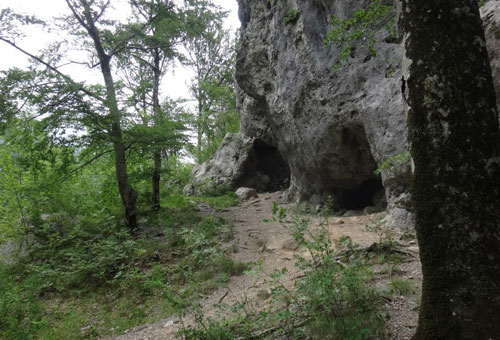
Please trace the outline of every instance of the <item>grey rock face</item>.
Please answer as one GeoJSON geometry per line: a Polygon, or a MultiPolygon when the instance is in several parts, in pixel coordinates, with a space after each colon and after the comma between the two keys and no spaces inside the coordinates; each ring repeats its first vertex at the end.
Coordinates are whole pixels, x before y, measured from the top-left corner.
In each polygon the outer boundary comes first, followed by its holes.
{"type": "MultiPolygon", "coordinates": [[[[329,28],[329,20],[332,13],[343,20],[360,8],[368,6],[369,0],[290,0],[286,1],[272,0],[261,1],[239,0],[242,25],[241,42],[237,60],[236,77],[239,87],[238,104],[241,120],[241,134],[238,138],[247,142],[231,145],[225,142],[215,157],[193,173],[195,178],[213,178],[214,182],[232,183],[233,189],[244,185],[261,190],[273,190],[287,185],[286,197],[290,200],[307,200],[313,205],[324,202],[331,195],[340,209],[357,210],[376,205],[380,209],[380,202],[385,202],[390,213],[387,219],[392,226],[407,227],[412,225],[408,191],[411,173],[409,164],[383,170],[380,176],[374,175],[374,170],[391,156],[400,154],[408,149],[405,111],[401,90],[401,55],[399,41],[384,28],[377,32],[377,57],[372,57],[366,48],[358,47],[345,65],[331,73],[339,52],[339,46],[324,47],[324,39],[329,28]],[[300,13],[297,20],[286,24],[284,18],[291,9],[300,13]],[[279,158],[280,166],[272,165],[269,160],[273,157],[279,158]],[[262,163],[262,151],[267,150],[267,163],[262,163]],[[231,152],[241,154],[235,161],[230,159],[231,152]],[[386,198],[380,197],[381,188],[386,198]],[[244,147],[238,151],[238,144],[244,147]],[[259,187],[257,182],[265,183],[259,187]],[[270,185],[277,182],[281,185],[270,185]]],[[[482,10],[485,22],[493,69],[500,91],[500,62],[498,45],[500,20],[499,1],[490,1],[482,10]]]]}
{"type": "Polygon", "coordinates": [[[373,205],[373,196],[384,186],[389,208],[399,207],[398,197],[408,190],[408,168],[383,172],[381,177],[374,175],[374,171],[386,158],[406,151],[406,121],[401,93],[400,48],[395,38],[385,30],[378,31],[378,58],[372,58],[367,48],[359,48],[347,64],[331,73],[339,51],[338,45],[325,49],[324,41],[332,13],[344,19],[368,1],[335,1],[325,0],[303,1],[258,1],[240,0],[240,6],[245,10],[247,21],[242,32],[242,44],[238,54],[236,78],[240,87],[239,104],[241,119],[241,133],[267,142],[277,148],[290,167],[291,177],[290,198],[309,201],[313,204],[324,201],[328,196],[333,196],[340,208],[358,209],[373,205]],[[291,9],[301,13],[295,22],[286,24],[284,18],[291,9]]]}
{"type": "Polygon", "coordinates": [[[250,137],[246,137],[239,134],[227,134],[217,152],[210,160],[200,165],[196,165],[191,172],[191,179],[196,183],[205,183],[209,186],[214,186],[227,185],[232,186],[233,183],[238,181],[244,174],[244,165],[248,160],[250,150],[253,144],[253,139],[250,137]]]}
{"type": "Polygon", "coordinates": [[[259,192],[283,190],[289,186],[290,173],[287,165],[276,148],[260,140],[237,133],[238,134],[227,134],[224,139],[221,145],[214,156],[206,162],[193,168],[191,175],[191,180],[198,186],[187,186],[184,191],[187,194],[198,194],[203,191],[209,191],[215,187],[226,186],[233,189],[240,187],[249,187],[254,188],[259,192]]]}
{"type": "Polygon", "coordinates": [[[492,70],[494,83],[497,96],[497,106],[500,111],[500,100],[498,100],[500,95],[500,48],[499,44],[500,38],[500,1],[489,0],[481,9],[481,14],[483,21],[486,37],[486,43],[490,59],[490,63],[492,70]]]}

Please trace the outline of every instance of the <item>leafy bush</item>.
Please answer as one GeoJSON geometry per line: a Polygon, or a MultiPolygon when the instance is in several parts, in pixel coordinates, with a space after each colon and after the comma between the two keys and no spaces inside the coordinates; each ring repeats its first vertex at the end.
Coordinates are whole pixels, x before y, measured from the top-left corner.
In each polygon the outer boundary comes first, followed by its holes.
{"type": "Polygon", "coordinates": [[[207,320],[206,325],[203,323],[204,326],[203,329],[198,329],[191,327],[189,327],[179,332],[178,336],[182,336],[186,340],[234,340],[238,338],[228,329],[227,324],[218,323],[210,319],[207,320]]]}
{"type": "Polygon", "coordinates": [[[16,274],[14,268],[4,266],[0,266],[0,338],[5,340],[30,339],[36,339],[35,335],[40,327],[43,320],[44,311],[38,299],[39,289],[42,283],[38,280],[31,279],[23,282],[19,282],[20,278],[16,274]]]}
{"type": "Polygon", "coordinates": [[[61,213],[48,216],[32,227],[34,238],[33,243],[29,250],[29,255],[22,260],[25,265],[26,272],[39,278],[44,283],[43,288],[47,289],[51,288],[61,291],[70,288],[88,288],[103,285],[119,271],[135,253],[136,242],[132,240],[126,229],[119,226],[113,217],[103,212],[88,216],[71,216],[61,213]],[[108,221],[106,227],[102,228],[103,221],[108,221]]]}
{"type": "Polygon", "coordinates": [[[341,249],[334,252],[326,230],[322,229],[316,233],[311,233],[306,237],[309,221],[304,219],[296,219],[292,231],[293,238],[301,245],[306,248],[310,257],[299,257],[297,263],[300,269],[304,271],[305,277],[298,282],[296,301],[302,301],[297,308],[302,314],[302,318],[312,320],[306,324],[306,328],[314,338],[345,339],[370,339],[383,338],[385,334],[384,320],[377,312],[378,295],[368,284],[370,274],[361,258],[339,259],[339,251],[352,248],[352,242],[337,242],[341,249]]]}

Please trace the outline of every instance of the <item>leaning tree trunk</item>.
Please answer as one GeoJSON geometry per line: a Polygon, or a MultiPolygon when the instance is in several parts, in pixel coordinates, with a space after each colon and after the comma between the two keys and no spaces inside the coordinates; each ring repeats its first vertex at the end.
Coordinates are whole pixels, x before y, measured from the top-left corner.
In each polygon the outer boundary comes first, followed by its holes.
{"type": "Polygon", "coordinates": [[[115,167],[119,191],[125,211],[125,216],[127,227],[133,232],[135,232],[137,228],[137,216],[136,201],[139,194],[130,185],[128,181],[126,154],[126,149],[123,140],[121,125],[121,115],[118,108],[115,93],[114,85],[108,60],[107,62],[101,61],[101,67],[107,92],[107,105],[110,111],[112,120],[112,127],[111,132],[113,143],[115,159],[115,167]]]}
{"type": "Polygon", "coordinates": [[[424,278],[419,322],[415,339],[500,339],[500,166],[500,136],[495,95],[482,25],[476,0],[402,0],[400,27],[405,58],[403,62],[404,76],[403,87],[407,105],[409,137],[414,168],[412,195],[416,218],[416,226],[424,278]]]}
{"type": "Polygon", "coordinates": [[[115,167],[119,191],[125,211],[125,219],[127,227],[134,233],[137,228],[137,215],[136,202],[138,194],[130,185],[128,180],[126,156],[126,148],[123,139],[121,125],[121,114],[118,107],[115,88],[110,66],[111,56],[107,55],[105,51],[97,28],[95,25],[95,20],[90,9],[90,5],[85,0],[81,0],[80,3],[84,10],[84,18],[75,15],[77,19],[86,30],[93,41],[98,56],[106,90],[106,106],[109,110],[111,119],[111,136],[114,149],[115,161],[115,167]]]}

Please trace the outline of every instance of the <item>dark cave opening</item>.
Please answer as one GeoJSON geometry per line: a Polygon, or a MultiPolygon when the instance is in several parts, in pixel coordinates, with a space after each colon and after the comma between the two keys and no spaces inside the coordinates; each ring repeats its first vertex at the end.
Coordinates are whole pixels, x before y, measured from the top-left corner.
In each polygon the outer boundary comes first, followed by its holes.
{"type": "Polygon", "coordinates": [[[239,185],[254,188],[259,192],[274,192],[288,188],[290,181],[290,170],[288,165],[283,158],[277,148],[261,141],[262,140],[256,140],[249,158],[243,179],[239,185]]]}
{"type": "Polygon", "coordinates": [[[349,189],[340,189],[337,196],[338,200],[338,205],[340,209],[355,210],[362,209],[369,206],[380,206],[381,208],[385,208],[383,201],[385,195],[381,177],[377,178],[373,178],[366,180],[356,187],[349,189]]]}
{"type": "Polygon", "coordinates": [[[285,189],[287,188],[290,180],[290,170],[287,163],[283,159],[277,148],[266,144],[260,140],[256,140],[254,146],[254,151],[256,162],[256,167],[257,171],[269,177],[269,180],[265,190],[271,192],[285,189]]]}
{"type": "Polygon", "coordinates": [[[335,166],[334,176],[336,177],[333,192],[337,199],[337,205],[339,209],[355,210],[362,209],[370,206],[374,206],[379,210],[386,209],[386,203],[385,192],[381,176],[374,173],[378,166],[372,154],[367,135],[364,126],[361,122],[355,122],[337,127],[334,131],[338,144],[333,158],[335,166]]]}

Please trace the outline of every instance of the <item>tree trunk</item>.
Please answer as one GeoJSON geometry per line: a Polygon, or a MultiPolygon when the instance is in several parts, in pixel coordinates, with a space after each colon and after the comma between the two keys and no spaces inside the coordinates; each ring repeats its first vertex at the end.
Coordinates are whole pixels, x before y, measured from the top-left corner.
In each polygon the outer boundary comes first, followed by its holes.
{"type": "Polygon", "coordinates": [[[111,134],[115,157],[115,167],[119,191],[125,211],[125,218],[127,227],[134,233],[137,228],[137,215],[136,202],[138,194],[129,184],[128,180],[126,156],[126,148],[123,141],[121,125],[121,114],[117,104],[116,93],[110,65],[111,57],[107,55],[103,47],[90,7],[87,1],[81,0],[80,3],[84,10],[85,23],[81,17],[77,17],[92,39],[99,59],[102,74],[104,79],[106,90],[106,106],[109,110],[111,118],[111,134]]]}
{"type": "Polygon", "coordinates": [[[197,128],[197,160],[199,163],[202,157],[202,148],[203,126],[203,105],[201,97],[202,96],[201,91],[200,84],[198,87],[198,107],[197,128]]]}
{"type": "Polygon", "coordinates": [[[105,82],[107,97],[107,105],[111,113],[112,121],[112,135],[115,158],[115,167],[119,191],[125,211],[126,226],[133,232],[135,232],[137,228],[137,215],[136,202],[138,194],[129,184],[128,180],[126,156],[126,149],[123,140],[121,125],[121,115],[117,105],[113,79],[111,73],[109,61],[105,62],[101,61],[101,68],[105,82]]]}
{"type": "Polygon", "coordinates": [[[400,26],[404,51],[403,72],[406,82],[403,87],[407,105],[409,136],[414,169],[412,196],[416,217],[416,226],[424,278],[418,328],[414,339],[468,339],[500,339],[500,208],[500,136],[495,94],[479,11],[476,0],[402,0],[400,26]]]}
{"type": "MultiPolygon", "coordinates": [[[[157,127],[161,122],[161,109],[159,101],[159,89],[161,74],[161,64],[160,53],[159,48],[156,48],[154,52],[154,72],[153,95],[153,106],[154,122],[157,127]]],[[[153,152],[154,168],[152,178],[152,187],[153,191],[152,196],[152,200],[153,210],[157,210],[160,209],[160,191],[161,169],[162,164],[161,157],[161,151],[159,148],[155,148],[153,152]]]]}

